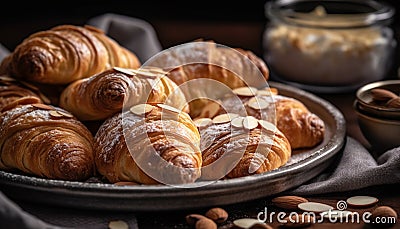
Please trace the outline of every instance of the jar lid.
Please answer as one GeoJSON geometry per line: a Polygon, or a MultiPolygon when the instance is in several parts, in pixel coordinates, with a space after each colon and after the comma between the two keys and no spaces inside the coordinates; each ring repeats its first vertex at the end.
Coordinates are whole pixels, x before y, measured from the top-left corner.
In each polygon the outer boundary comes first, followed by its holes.
{"type": "Polygon", "coordinates": [[[384,3],[371,0],[279,0],[275,1],[273,0],[266,3],[265,8],[265,12],[268,18],[273,21],[274,20],[298,26],[302,26],[322,28],[345,28],[364,27],[372,25],[390,23],[395,12],[393,7],[384,3]]]}

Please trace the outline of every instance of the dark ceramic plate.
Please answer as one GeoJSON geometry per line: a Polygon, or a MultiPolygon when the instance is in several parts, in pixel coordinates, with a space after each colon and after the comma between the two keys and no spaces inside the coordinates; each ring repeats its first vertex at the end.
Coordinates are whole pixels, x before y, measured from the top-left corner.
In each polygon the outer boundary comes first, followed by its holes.
{"type": "Polygon", "coordinates": [[[294,153],[289,162],[281,168],[261,174],[227,180],[220,180],[211,184],[193,188],[189,185],[185,188],[160,185],[118,186],[112,184],[85,182],[75,182],[45,179],[0,171],[0,188],[6,195],[17,199],[46,204],[86,209],[127,210],[141,211],[186,209],[238,203],[276,194],[298,186],[319,174],[330,165],[334,158],[341,150],[345,143],[346,124],[342,113],[330,103],[312,94],[294,87],[271,81],[269,86],[278,88],[281,94],[296,98],[304,103],[310,110],[325,120],[326,128],[325,140],[319,145],[309,150],[294,153]]]}

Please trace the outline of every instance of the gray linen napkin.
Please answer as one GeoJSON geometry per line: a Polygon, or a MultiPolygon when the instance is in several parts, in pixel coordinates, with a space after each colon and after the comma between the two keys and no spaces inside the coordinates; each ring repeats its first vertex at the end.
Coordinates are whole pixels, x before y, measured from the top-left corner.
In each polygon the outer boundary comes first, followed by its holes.
{"type": "Polygon", "coordinates": [[[331,168],[297,188],[291,191],[292,194],[301,195],[308,195],[338,192],[349,191],[376,185],[400,183],[400,147],[389,150],[385,152],[375,160],[371,153],[357,141],[351,137],[347,137],[347,142],[343,151],[343,152],[331,168]]]}
{"type": "Polygon", "coordinates": [[[136,54],[141,62],[142,64],[151,57],[161,51],[162,49],[161,45],[158,39],[153,27],[147,22],[140,19],[134,18],[127,16],[109,13],[92,18],[86,23],[101,29],[106,32],[107,35],[114,39],[119,43],[136,54]]]}

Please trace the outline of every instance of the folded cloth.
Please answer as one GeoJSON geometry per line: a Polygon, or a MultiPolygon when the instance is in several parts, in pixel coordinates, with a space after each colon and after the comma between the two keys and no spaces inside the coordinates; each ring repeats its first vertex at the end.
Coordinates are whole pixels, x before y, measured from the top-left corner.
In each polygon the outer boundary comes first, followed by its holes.
{"type": "Polygon", "coordinates": [[[0,44],[0,61],[4,58],[9,54],[9,51],[4,46],[0,44]]]}
{"type": "Polygon", "coordinates": [[[109,13],[92,18],[86,24],[94,26],[101,29],[106,32],[107,35],[114,39],[120,44],[135,53],[138,57],[142,64],[146,61],[151,57],[161,51],[162,49],[161,45],[158,39],[153,27],[147,22],[143,20],[122,15],[109,13]]]}
{"type": "Polygon", "coordinates": [[[350,191],[372,186],[378,185],[400,183],[400,147],[389,150],[385,152],[375,160],[369,151],[357,141],[351,137],[347,137],[347,142],[342,153],[335,162],[333,162],[331,167],[321,174],[302,185],[288,192],[297,195],[310,195],[337,192],[350,191]]]}

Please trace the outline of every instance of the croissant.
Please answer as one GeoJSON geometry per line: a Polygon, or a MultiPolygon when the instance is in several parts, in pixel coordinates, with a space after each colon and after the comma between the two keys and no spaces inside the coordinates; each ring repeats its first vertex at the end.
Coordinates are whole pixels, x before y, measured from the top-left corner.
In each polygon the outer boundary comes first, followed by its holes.
{"type": "Polygon", "coordinates": [[[200,98],[212,98],[220,96],[225,93],[223,87],[225,86],[231,89],[248,85],[249,84],[258,84],[263,81],[267,81],[269,77],[269,71],[264,61],[249,50],[245,50],[238,48],[232,49],[222,46],[218,46],[213,42],[194,42],[169,50],[162,52],[155,57],[147,61],[148,65],[159,67],[169,71],[168,76],[179,86],[185,83],[190,83],[183,90],[189,102],[191,116],[196,117],[207,102],[207,100],[200,98]],[[203,81],[199,79],[208,79],[203,81]]]}
{"type": "Polygon", "coordinates": [[[241,115],[249,115],[259,119],[266,120],[276,124],[277,128],[288,138],[292,149],[296,149],[313,147],[320,143],[324,139],[325,127],[324,121],[319,117],[313,113],[300,101],[294,98],[276,94],[266,89],[257,90],[256,88],[243,87],[234,89],[232,93],[226,96],[217,103],[213,102],[206,106],[202,111],[198,118],[205,117],[212,117],[216,115],[231,111],[235,111],[241,115]]]}
{"type": "Polygon", "coordinates": [[[43,96],[39,91],[36,91],[23,85],[14,79],[5,75],[1,76],[0,77],[0,110],[1,110],[11,104],[15,101],[22,98],[27,97],[32,97],[37,98],[33,101],[36,103],[44,103],[42,99],[40,99],[44,97],[43,96]]]}
{"type": "Polygon", "coordinates": [[[157,103],[167,103],[167,104],[187,112],[185,95],[179,89],[175,83],[169,79],[161,69],[148,67],[135,70],[133,69],[120,68],[114,67],[88,78],[78,80],[72,83],[61,93],[59,106],[71,112],[82,121],[95,120],[103,120],[122,110],[123,106],[130,107],[137,104],[146,102],[157,103]]]}
{"type": "Polygon", "coordinates": [[[140,62],[135,54],[120,45],[97,28],[88,26],[60,25],[44,31],[37,32],[24,39],[9,56],[4,59],[0,67],[1,71],[5,72],[14,77],[37,83],[65,85],[79,79],[89,77],[104,70],[115,66],[119,67],[136,68],[140,67],[140,62]]]}
{"type": "Polygon", "coordinates": [[[139,104],[134,106],[129,110],[118,113],[106,120],[95,135],[95,142],[94,146],[96,166],[100,174],[104,176],[108,181],[114,183],[122,181],[130,181],[142,184],[182,184],[195,182],[200,177],[202,160],[199,146],[200,136],[197,128],[188,114],[170,106],[163,104],[139,104]]]}
{"type": "Polygon", "coordinates": [[[9,107],[8,110],[3,109],[0,119],[0,169],[5,170],[15,170],[40,177],[46,178],[66,180],[85,180],[95,174],[93,151],[93,137],[86,127],[68,112],[59,108],[39,103],[31,104],[21,103],[14,107],[9,107]]]}
{"type": "Polygon", "coordinates": [[[233,113],[227,113],[216,116],[212,119],[208,118],[195,119],[195,123],[197,124],[200,131],[202,156],[203,162],[202,179],[207,180],[214,180],[224,178],[234,178],[248,176],[254,174],[259,174],[276,169],[284,165],[288,161],[291,156],[292,149],[288,140],[282,132],[278,130],[274,124],[264,120],[258,120],[251,116],[247,116],[243,117],[233,113]]]}

